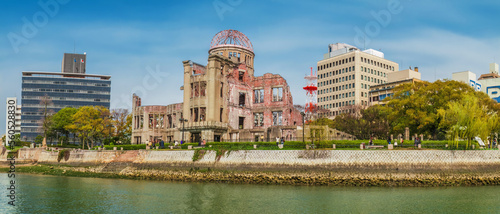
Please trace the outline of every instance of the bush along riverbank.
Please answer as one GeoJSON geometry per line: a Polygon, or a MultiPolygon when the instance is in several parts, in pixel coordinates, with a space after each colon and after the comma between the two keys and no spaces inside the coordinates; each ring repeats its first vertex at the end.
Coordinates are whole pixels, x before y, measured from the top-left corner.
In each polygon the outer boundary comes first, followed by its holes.
{"type": "MultiPolygon", "coordinates": [[[[101,173],[104,166],[88,167],[79,167],[44,165],[34,165],[30,166],[21,166],[16,168],[16,172],[21,173],[62,176],[126,179],[151,180],[193,182],[228,183],[233,184],[258,184],[281,185],[302,185],[335,186],[356,186],[367,187],[371,186],[386,187],[418,187],[441,186],[473,186],[500,185],[500,172],[496,173],[417,173],[413,174],[409,173],[366,173],[332,172],[249,172],[218,170],[214,170],[210,168],[198,168],[167,170],[149,169],[136,169],[132,167],[128,167],[119,173],[101,173]]],[[[0,168],[0,172],[7,172],[9,168],[0,168]]]]}

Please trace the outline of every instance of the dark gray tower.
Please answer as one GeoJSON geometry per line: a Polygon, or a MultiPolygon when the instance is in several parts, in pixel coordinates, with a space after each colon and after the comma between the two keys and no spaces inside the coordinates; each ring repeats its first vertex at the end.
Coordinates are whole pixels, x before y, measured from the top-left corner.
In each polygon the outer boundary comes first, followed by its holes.
{"type": "Polygon", "coordinates": [[[74,73],[85,74],[86,72],[86,54],[82,54],[64,53],[64,55],[62,63],[62,73],[74,73]]]}

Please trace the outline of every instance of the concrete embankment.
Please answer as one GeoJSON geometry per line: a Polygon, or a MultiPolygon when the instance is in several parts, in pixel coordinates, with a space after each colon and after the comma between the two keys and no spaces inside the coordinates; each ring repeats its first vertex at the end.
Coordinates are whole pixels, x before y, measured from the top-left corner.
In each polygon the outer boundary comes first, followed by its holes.
{"type": "Polygon", "coordinates": [[[42,149],[20,149],[18,160],[36,162],[40,164],[56,165],[60,169],[94,173],[111,173],[131,178],[186,181],[228,182],[233,183],[256,183],[318,185],[389,186],[481,185],[500,185],[500,150],[473,150],[469,151],[427,150],[364,151],[354,150],[253,150],[231,151],[207,151],[201,150],[155,151],[150,150],[130,151],[96,151],[74,150],[58,161],[59,152],[46,151],[42,149]]]}

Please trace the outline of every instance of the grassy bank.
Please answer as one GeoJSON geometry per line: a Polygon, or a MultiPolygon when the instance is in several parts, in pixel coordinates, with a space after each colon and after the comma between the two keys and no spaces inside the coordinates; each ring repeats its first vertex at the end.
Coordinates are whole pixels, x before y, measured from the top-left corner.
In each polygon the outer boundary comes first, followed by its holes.
{"type": "MultiPolygon", "coordinates": [[[[296,173],[274,172],[237,172],[206,169],[192,168],[188,170],[155,170],[151,169],[143,170],[131,169],[120,174],[104,173],[95,172],[95,168],[71,167],[65,166],[35,165],[35,166],[16,167],[16,173],[25,173],[47,175],[81,177],[112,178],[150,180],[176,181],[187,182],[201,182],[220,183],[243,184],[295,185],[343,186],[359,186],[366,187],[370,186],[389,187],[409,187],[416,186],[420,187],[431,186],[471,186],[500,185],[500,176],[496,175],[466,174],[447,175],[439,174],[423,174],[407,175],[386,173],[386,174],[335,173],[329,172],[308,172],[296,173]]],[[[8,168],[0,168],[0,172],[7,172],[8,168]]]]}

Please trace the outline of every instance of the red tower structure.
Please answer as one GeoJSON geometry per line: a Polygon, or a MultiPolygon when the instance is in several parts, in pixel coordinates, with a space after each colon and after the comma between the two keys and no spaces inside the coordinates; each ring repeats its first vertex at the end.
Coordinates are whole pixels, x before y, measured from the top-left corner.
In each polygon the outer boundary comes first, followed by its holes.
{"type": "Polygon", "coordinates": [[[305,120],[308,121],[312,120],[317,108],[317,73],[313,74],[313,69],[311,66],[311,72],[310,76],[305,76],[304,78],[307,82],[307,86],[303,87],[304,90],[306,90],[306,94],[307,98],[306,97],[305,112],[305,120]]]}

